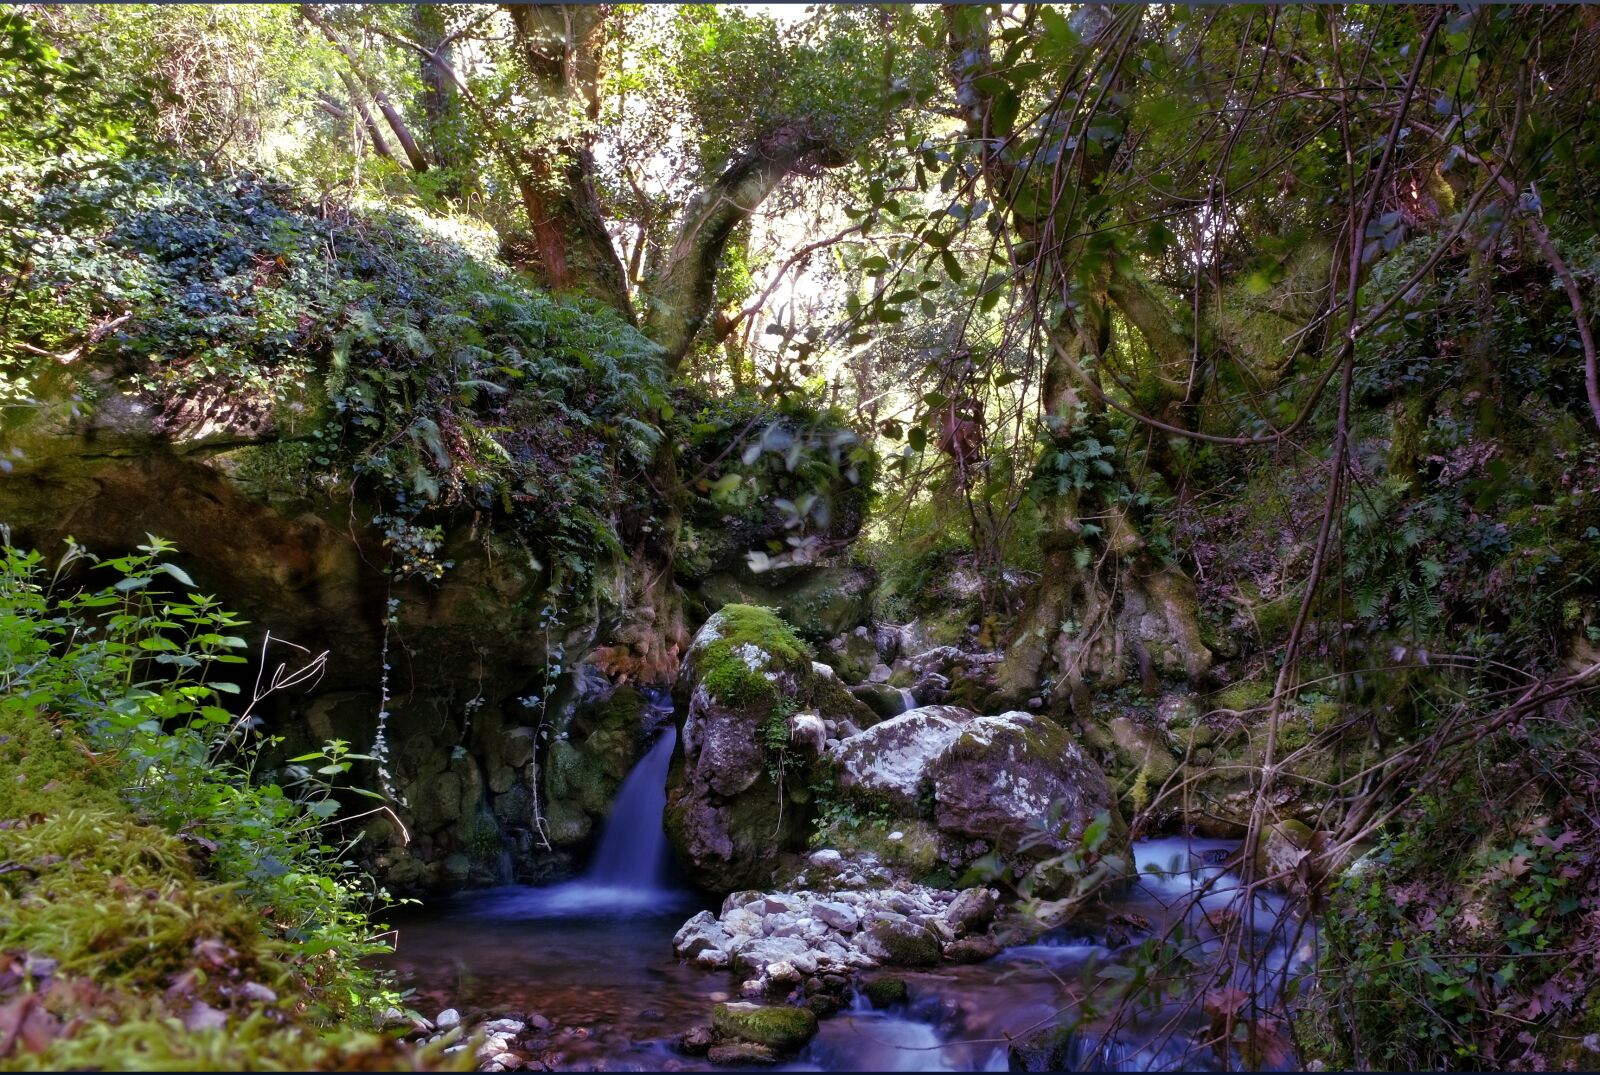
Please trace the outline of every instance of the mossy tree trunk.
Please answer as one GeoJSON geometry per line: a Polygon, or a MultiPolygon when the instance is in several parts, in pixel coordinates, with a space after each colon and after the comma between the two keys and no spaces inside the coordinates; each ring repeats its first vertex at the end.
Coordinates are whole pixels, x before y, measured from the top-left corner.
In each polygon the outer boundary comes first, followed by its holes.
{"type": "MultiPolygon", "coordinates": [[[[1123,682],[1133,670],[1148,684],[1160,674],[1199,677],[1210,667],[1211,654],[1202,642],[1194,587],[1183,571],[1155,555],[1113,480],[1046,487],[1042,498],[1041,575],[1016,624],[1001,675],[1002,690],[1014,699],[1051,686],[1058,706],[1068,702],[1084,713],[1091,685],[1123,682]]],[[[1040,405],[1050,436],[1043,462],[1074,452],[1087,434],[1109,443],[1100,377],[1113,343],[1113,304],[1147,343],[1156,360],[1140,370],[1135,396],[1148,396],[1170,418],[1191,395],[1190,357],[1193,343],[1172,327],[1176,320],[1150,286],[1108,257],[1091,258],[1082,239],[1061,239],[1083,232],[1059,190],[1049,187],[1058,177],[1040,176],[985,148],[981,155],[981,174],[995,204],[1006,207],[1020,242],[1010,244],[1014,271],[1037,298],[1030,306],[1044,308],[1060,298],[1055,322],[1041,327],[1046,343],[1040,405]]],[[[989,129],[995,103],[983,87],[996,84],[987,17],[972,9],[946,5],[951,76],[974,143],[987,147],[999,141],[989,129]]],[[[1070,175],[1082,193],[1097,189],[1110,162],[1110,147],[1071,156],[1070,175]]],[[[1113,24],[1108,18],[1090,29],[1089,41],[1113,24]]],[[[1125,75],[1110,71],[1110,86],[1118,87],[1125,75]]]]}

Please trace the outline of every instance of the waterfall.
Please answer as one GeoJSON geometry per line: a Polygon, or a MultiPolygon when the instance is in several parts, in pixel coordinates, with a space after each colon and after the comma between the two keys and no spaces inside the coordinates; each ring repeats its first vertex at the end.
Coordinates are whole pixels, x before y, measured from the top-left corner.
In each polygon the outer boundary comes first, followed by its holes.
{"type": "Polygon", "coordinates": [[[680,913],[687,893],[670,888],[668,874],[669,846],[664,827],[667,778],[676,741],[676,729],[671,720],[671,700],[664,694],[645,691],[649,703],[645,726],[658,728],[646,752],[624,779],[602,830],[596,853],[588,871],[579,879],[546,887],[508,886],[478,899],[474,915],[506,919],[564,918],[607,918],[680,913]]]}
{"type": "Polygon", "coordinates": [[[670,723],[657,736],[645,755],[624,780],[605,825],[594,860],[583,881],[599,887],[655,891],[662,885],[669,852],[663,821],[666,798],[666,782],[676,738],[676,729],[670,723]]]}
{"type": "Polygon", "coordinates": [[[902,712],[908,712],[919,707],[919,704],[912,690],[905,688],[899,688],[900,697],[904,708],[902,712]]]}

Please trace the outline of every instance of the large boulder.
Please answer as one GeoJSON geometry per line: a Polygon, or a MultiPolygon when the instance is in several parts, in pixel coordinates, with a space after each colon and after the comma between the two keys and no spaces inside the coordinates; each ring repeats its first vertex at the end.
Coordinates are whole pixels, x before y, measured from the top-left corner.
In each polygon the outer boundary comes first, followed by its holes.
{"type": "Polygon", "coordinates": [[[791,719],[818,690],[809,649],[771,609],[729,604],[710,618],[698,633],[686,657],[683,676],[689,699],[682,735],[682,754],[669,781],[666,830],[689,877],[706,889],[722,891],[753,887],[770,880],[779,851],[803,847],[808,819],[804,811],[785,807],[786,793],[804,791],[804,779],[793,781],[795,788],[780,787],[788,767],[805,761],[789,748],[791,719]]]}
{"type": "Polygon", "coordinates": [[[952,706],[925,706],[906,712],[841,741],[834,753],[840,788],[855,798],[881,804],[900,813],[915,814],[919,800],[932,789],[929,780],[931,764],[977,715],[970,711],[952,706]]]}
{"type": "MultiPolygon", "coordinates": [[[[1018,711],[985,717],[955,706],[923,706],[840,741],[833,750],[837,795],[869,810],[889,813],[891,831],[881,840],[870,826],[829,830],[827,837],[854,850],[869,849],[891,863],[930,866],[936,859],[955,869],[992,850],[1020,876],[1044,861],[1080,848],[1098,817],[1108,820],[1097,855],[1126,851],[1127,832],[1106,776],[1066,729],[1045,718],[1018,711]],[[895,844],[930,843],[929,853],[919,858],[885,852],[885,840],[895,844]]],[[[1046,895],[1066,878],[1058,872],[1036,877],[1034,892],[1046,895]]]]}
{"type": "Polygon", "coordinates": [[[1040,858],[1077,847],[1090,824],[1101,814],[1116,815],[1116,802],[1106,777],[1065,728],[1045,718],[1021,712],[973,719],[929,767],[928,775],[933,787],[935,821],[942,832],[989,840],[1007,851],[1018,849],[1027,837],[1035,838],[1025,854],[1040,858]],[[1045,824],[1052,815],[1058,819],[1055,824],[1045,824]]]}

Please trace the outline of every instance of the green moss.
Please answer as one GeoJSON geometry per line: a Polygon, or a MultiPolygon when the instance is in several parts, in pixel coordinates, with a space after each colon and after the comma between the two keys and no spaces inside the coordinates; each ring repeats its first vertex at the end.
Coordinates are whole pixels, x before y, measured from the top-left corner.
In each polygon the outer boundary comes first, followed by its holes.
{"type": "Polygon", "coordinates": [[[49,815],[70,806],[109,809],[120,805],[116,784],[121,769],[113,754],[95,754],[68,728],[38,711],[0,707],[0,774],[0,819],[18,819],[35,814],[49,815]]]}
{"type": "Polygon", "coordinates": [[[781,1052],[795,1052],[816,1034],[818,1026],[816,1015],[807,1009],[785,1006],[765,1006],[743,1003],[720,1003],[712,1012],[712,1029],[725,1037],[764,1045],[781,1052]]]}
{"type": "Polygon", "coordinates": [[[880,1009],[906,1003],[910,997],[906,981],[897,977],[882,976],[871,979],[862,984],[861,990],[873,1007],[880,1009]]]}
{"type": "Polygon", "coordinates": [[[771,677],[782,671],[797,673],[809,671],[811,652],[795,633],[771,608],[733,604],[724,606],[708,624],[716,637],[698,649],[694,657],[700,683],[717,702],[733,708],[745,709],[774,704],[779,700],[779,688],[771,677]]]}
{"type": "Polygon", "coordinates": [[[1264,680],[1250,680],[1229,685],[1211,696],[1210,703],[1212,708],[1244,712],[1265,706],[1271,701],[1274,686],[1264,680]]]}

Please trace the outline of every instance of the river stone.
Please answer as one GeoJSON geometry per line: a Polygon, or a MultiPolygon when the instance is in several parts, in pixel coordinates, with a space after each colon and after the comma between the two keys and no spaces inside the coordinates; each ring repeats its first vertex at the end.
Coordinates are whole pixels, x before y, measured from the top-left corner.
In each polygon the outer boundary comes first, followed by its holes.
{"type": "Polygon", "coordinates": [[[997,908],[996,897],[991,890],[979,887],[963,890],[943,913],[944,919],[957,934],[979,932],[986,928],[993,919],[997,908]]]}
{"type": "Polygon", "coordinates": [[[722,1066],[770,1065],[777,1063],[777,1057],[771,1048],[759,1044],[744,1042],[736,1042],[711,1047],[706,1053],[707,1057],[712,1063],[722,1066]]]}
{"type": "Polygon", "coordinates": [[[881,1009],[908,1002],[909,994],[906,982],[902,979],[897,977],[880,976],[869,980],[862,984],[861,990],[873,1008],[881,1009]]]}
{"type": "Polygon", "coordinates": [[[1001,946],[997,940],[988,934],[974,934],[956,940],[946,945],[943,952],[945,959],[951,962],[968,964],[983,962],[996,956],[1001,950],[1001,946]]]}
{"type": "Polygon", "coordinates": [[[864,952],[890,965],[915,967],[937,965],[941,958],[941,945],[936,935],[925,927],[907,920],[896,920],[882,915],[868,926],[867,935],[860,944],[864,952]]]}
{"type": "Polygon", "coordinates": [[[846,904],[828,901],[820,901],[813,906],[812,915],[829,928],[845,933],[852,933],[858,928],[858,916],[855,910],[846,904]]]}
{"type": "Polygon", "coordinates": [[[729,1002],[720,1004],[713,1009],[712,1026],[721,1035],[738,1041],[751,1042],[785,1053],[797,1051],[816,1034],[818,1027],[816,1016],[806,1009],[786,1006],[767,1006],[751,1003],[729,1002]]]}
{"type": "Polygon", "coordinates": [[[722,923],[708,911],[701,911],[686,922],[676,933],[673,940],[674,951],[681,958],[696,958],[707,951],[722,951],[728,947],[730,938],[722,923]]]}
{"type": "Polygon", "coordinates": [[[914,816],[920,795],[929,787],[929,766],[962,732],[965,726],[977,718],[971,711],[952,706],[927,706],[912,710],[841,741],[835,755],[839,772],[839,787],[846,792],[873,799],[914,816]]]}
{"type": "Polygon", "coordinates": [[[442,1030],[456,1026],[462,1021],[458,1010],[452,1008],[441,1011],[434,1021],[435,1026],[442,1030]]]}

